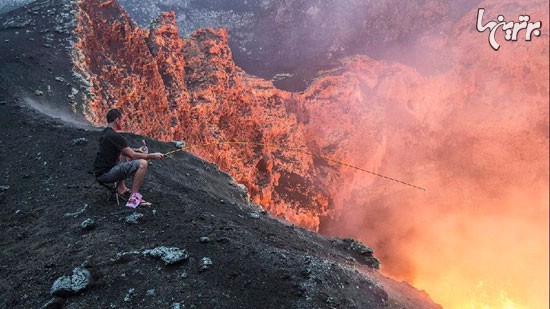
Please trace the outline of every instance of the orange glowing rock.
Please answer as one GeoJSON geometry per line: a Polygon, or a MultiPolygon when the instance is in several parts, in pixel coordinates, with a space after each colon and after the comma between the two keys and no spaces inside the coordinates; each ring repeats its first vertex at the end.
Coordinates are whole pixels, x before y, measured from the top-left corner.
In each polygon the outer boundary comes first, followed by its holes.
{"type": "Polygon", "coordinates": [[[303,128],[294,114],[288,112],[289,101],[301,100],[300,96],[276,90],[271,83],[248,75],[234,64],[226,30],[206,29],[198,30],[187,40],[179,39],[174,13],[164,13],[145,31],[138,28],[115,1],[105,8],[99,0],[81,1],[77,30],[80,36],[74,51],[75,70],[91,82],[90,96],[86,115],[92,123],[101,124],[108,109],[119,106],[127,116],[127,130],[165,140],[185,140],[188,145],[232,141],[241,141],[279,145],[276,149],[264,146],[216,145],[192,149],[196,154],[219,165],[219,167],[247,186],[253,200],[260,203],[269,211],[298,222],[303,226],[314,230],[318,228],[320,216],[326,214],[329,206],[327,192],[317,185],[313,161],[310,156],[287,149],[307,145],[303,128]]]}

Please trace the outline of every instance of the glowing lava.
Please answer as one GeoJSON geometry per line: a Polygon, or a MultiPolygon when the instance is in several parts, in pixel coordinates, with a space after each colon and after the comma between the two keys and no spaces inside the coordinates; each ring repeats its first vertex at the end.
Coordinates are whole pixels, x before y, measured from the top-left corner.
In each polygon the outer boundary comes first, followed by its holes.
{"type": "MultiPolygon", "coordinates": [[[[472,12],[455,26],[456,32],[449,36],[443,48],[453,67],[442,75],[424,76],[407,67],[361,59],[351,60],[346,72],[333,81],[333,85],[346,88],[351,95],[342,95],[344,91],[334,92],[322,99],[322,104],[354,106],[360,97],[364,109],[353,107],[355,124],[346,133],[364,132],[364,141],[346,139],[335,155],[357,162],[365,162],[366,166],[387,175],[398,175],[428,188],[428,192],[410,192],[351,171],[335,192],[336,209],[342,209],[331,221],[323,222],[321,231],[328,234],[355,237],[374,247],[386,274],[413,283],[415,287],[426,290],[434,300],[447,308],[547,308],[549,303],[548,255],[549,145],[549,73],[548,25],[543,26],[543,36],[537,41],[503,45],[499,52],[494,52],[470,25],[476,14],[472,12]]],[[[548,20],[548,6],[542,2],[509,1],[491,7],[491,11],[497,11],[510,16],[514,14],[512,3],[522,3],[521,9],[529,10],[532,20],[548,20]]],[[[314,120],[310,122],[311,131],[330,132],[320,137],[324,141],[335,135],[332,128],[314,120]]],[[[344,121],[338,121],[338,133],[342,130],[344,121]]]]}

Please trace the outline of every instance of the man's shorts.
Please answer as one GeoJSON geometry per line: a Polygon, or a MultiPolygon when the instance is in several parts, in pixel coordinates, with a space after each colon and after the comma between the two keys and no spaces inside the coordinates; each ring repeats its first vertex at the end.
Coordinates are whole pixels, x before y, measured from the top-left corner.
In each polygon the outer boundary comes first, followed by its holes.
{"type": "Polygon", "coordinates": [[[127,161],[116,165],[109,171],[96,178],[98,182],[108,183],[112,183],[120,181],[133,176],[139,167],[139,160],[133,160],[131,161],[127,161]]]}

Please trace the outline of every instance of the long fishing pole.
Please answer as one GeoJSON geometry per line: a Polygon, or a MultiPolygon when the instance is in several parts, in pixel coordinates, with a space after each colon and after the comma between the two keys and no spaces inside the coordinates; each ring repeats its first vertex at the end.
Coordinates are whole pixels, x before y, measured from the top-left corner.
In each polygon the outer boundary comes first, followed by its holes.
{"type": "Polygon", "coordinates": [[[389,180],[424,191],[428,191],[425,188],[412,184],[390,177],[374,172],[361,168],[339,160],[305,151],[298,149],[288,148],[273,144],[260,143],[254,142],[230,141],[228,142],[215,142],[202,144],[198,144],[189,146],[184,146],[168,152],[163,155],[165,156],[169,156],[177,152],[200,147],[205,147],[214,145],[229,144],[253,145],[258,146],[268,147],[282,149],[296,152],[312,156],[323,160],[340,164],[369,174],[389,180]]]}

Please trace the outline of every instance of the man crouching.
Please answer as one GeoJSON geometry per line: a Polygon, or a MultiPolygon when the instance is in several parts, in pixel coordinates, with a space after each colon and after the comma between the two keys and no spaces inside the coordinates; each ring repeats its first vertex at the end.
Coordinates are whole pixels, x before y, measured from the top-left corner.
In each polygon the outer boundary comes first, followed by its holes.
{"type": "Polygon", "coordinates": [[[163,153],[152,153],[150,154],[137,152],[133,149],[129,147],[125,138],[116,131],[122,130],[123,118],[122,112],[117,109],[110,109],[107,114],[107,119],[108,125],[103,131],[100,141],[99,147],[94,164],[94,171],[97,181],[104,183],[111,183],[118,182],[117,193],[122,195],[132,193],[126,205],[128,207],[135,208],[140,205],[147,206],[152,204],[145,201],[139,191],[144,179],[148,166],[148,160],[153,159],[163,159],[163,153]],[[131,177],[133,175],[132,187],[131,191],[125,186],[124,179],[131,177]],[[121,153],[132,160],[119,163],[121,153]]]}

